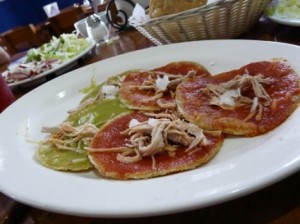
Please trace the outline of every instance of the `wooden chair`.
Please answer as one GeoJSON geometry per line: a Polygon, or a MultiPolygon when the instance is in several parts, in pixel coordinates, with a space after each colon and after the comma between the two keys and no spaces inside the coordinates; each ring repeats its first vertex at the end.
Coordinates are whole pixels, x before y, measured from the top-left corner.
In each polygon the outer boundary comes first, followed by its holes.
{"type": "Polygon", "coordinates": [[[33,24],[29,24],[31,25],[17,27],[0,34],[0,37],[8,52],[11,55],[27,50],[34,47],[38,47],[42,45],[44,43],[43,42],[36,33],[36,30],[33,24]]]}
{"type": "Polygon", "coordinates": [[[62,34],[63,33],[71,33],[75,30],[74,23],[79,20],[83,18],[85,15],[83,9],[80,7],[72,7],[61,10],[61,11],[58,15],[48,18],[49,26],[52,31],[52,35],[58,36],[62,34]]]}

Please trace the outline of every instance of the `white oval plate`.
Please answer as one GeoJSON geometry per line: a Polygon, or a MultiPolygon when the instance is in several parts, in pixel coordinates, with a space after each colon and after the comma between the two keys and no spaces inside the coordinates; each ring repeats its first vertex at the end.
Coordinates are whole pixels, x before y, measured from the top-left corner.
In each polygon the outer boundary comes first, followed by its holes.
{"type": "Polygon", "coordinates": [[[42,126],[48,126],[58,124],[66,118],[68,110],[76,107],[83,96],[78,90],[89,85],[94,75],[99,83],[111,75],[117,74],[129,69],[141,68],[145,69],[163,65],[172,61],[189,60],[199,62],[208,68],[211,73],[215,74],[240,67],[251,62],[284,58],[299,72],[300,50],[299,46],[262,41],[236,40],[213,40],[207,41],[190,42],[160,46],[137,51],[110,58],[71,72],[50,81],[30,92],[18,100],[4,111],[0,116],[1,133],[0,138],[0,191],[18,201],[41,209],[61,213],[84,216],[103,217],[136,217],[172,213],[199,208],[219,203],[239,197],[272,184],[299,170],[300,166],[300,109],[296,110],[289,119],[273,131],[261,136],[252,138],[236,138],[226,139],[219,153],[211,162],[194,170],[166,176],[144,180],[126,181],[109,180],[99,177],[94,172],[82,173],[74,173],[54,171],[44,167],[35,161],[34,154],[37,146],[31,142],[44,139],[45,135],[40,132],[42,126]]]}
{"type": "MultiPolygon", "coordinates": [[[[47,76],[56,72],[58,72],[63,69],[75,62],[86,54],[92,50],[96,43],[95,42],[91,42],[91,43],[88,47],[72,58],[46,71],[35,76],[30,77],[23,80],[17,81],[12,83],[8,83],[9,88],[10,87],[13,87],[29,83],[47,76]]],[[[17,63],[22,63],[26,60],[26,56],[21,59],[18,60],[17,63]]]]}

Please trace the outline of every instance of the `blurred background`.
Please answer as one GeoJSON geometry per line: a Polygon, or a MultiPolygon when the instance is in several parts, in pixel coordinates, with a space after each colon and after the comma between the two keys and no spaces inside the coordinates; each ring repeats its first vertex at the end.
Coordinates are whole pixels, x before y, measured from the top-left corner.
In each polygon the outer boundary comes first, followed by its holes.
{"type": "MultiPolygon", "coordinates": [[[[53,2],[53,0],[0,0],[0,33],[15,27],[19,26],[23,26],[31,23],[35,24],[47,20],[47,16],[43,10],[43,6],[53,2]]],[[[58,4],[59,8],[64,8],[70,6],[74,4],[82,4],[82,1],[76,0],[55,0],[58,4]]]]}

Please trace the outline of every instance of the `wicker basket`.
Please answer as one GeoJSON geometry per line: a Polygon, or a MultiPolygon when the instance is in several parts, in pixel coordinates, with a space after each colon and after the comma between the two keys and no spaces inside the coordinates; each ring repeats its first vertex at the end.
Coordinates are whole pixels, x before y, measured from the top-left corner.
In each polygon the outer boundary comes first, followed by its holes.
{"type": "Polygon", "coordinates": [[[224,39],[233,38],[249,30],[258,20],[265,7],[270,0],[220,0],[205,6],[189,10],[179,13],[149,20],[143,24],[136,25],[131,23],[137,30],[157,45],[160,45],[179,42],[199,40],[210,39],[224,39]]]}

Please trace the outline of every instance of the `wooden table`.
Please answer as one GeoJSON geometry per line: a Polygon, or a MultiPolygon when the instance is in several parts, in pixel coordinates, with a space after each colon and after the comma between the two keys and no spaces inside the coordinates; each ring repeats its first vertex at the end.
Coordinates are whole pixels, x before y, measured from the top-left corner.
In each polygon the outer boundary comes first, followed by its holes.
{"type": "MultiPolygon", "coordinates": [[[[249,195],[224,203],[209,207],[192,211],[162,216],[131,219],[106,219],[98,218],[78,217],[53,213],[34,208],[17,202],[0,193],[0,223],[44,224],[53,223],[59,224],[66,223],[86,224],[99,223],[107,223],[111,224],[116,223],[173,223],[241,223],[245,224],[260,223],[285,224],[296,223],[300,223],[300,171],[279,182],[249,195]]],[[[135,30],[132,30],[120,33],[120,39],[107,46],[102,46],[100,50],[101,54],[94,53],[83,58],[75,68],[83,66],[117,55],[136,50],[154,46],[150,41],[145,38],[135,30]]],[[[252,39],[283,42],[300,45],[300,28],[283,26],[272,22],[262,17],[256,26],[247,33],[238,38],[243,39],[252,39]]],[[[17,97],[18,97],[31,90],[36,86],[25,88],[17,88],[13,90],[17,97]]],[[[0,71],[6,68],[1,66],[0,71]]]]}

